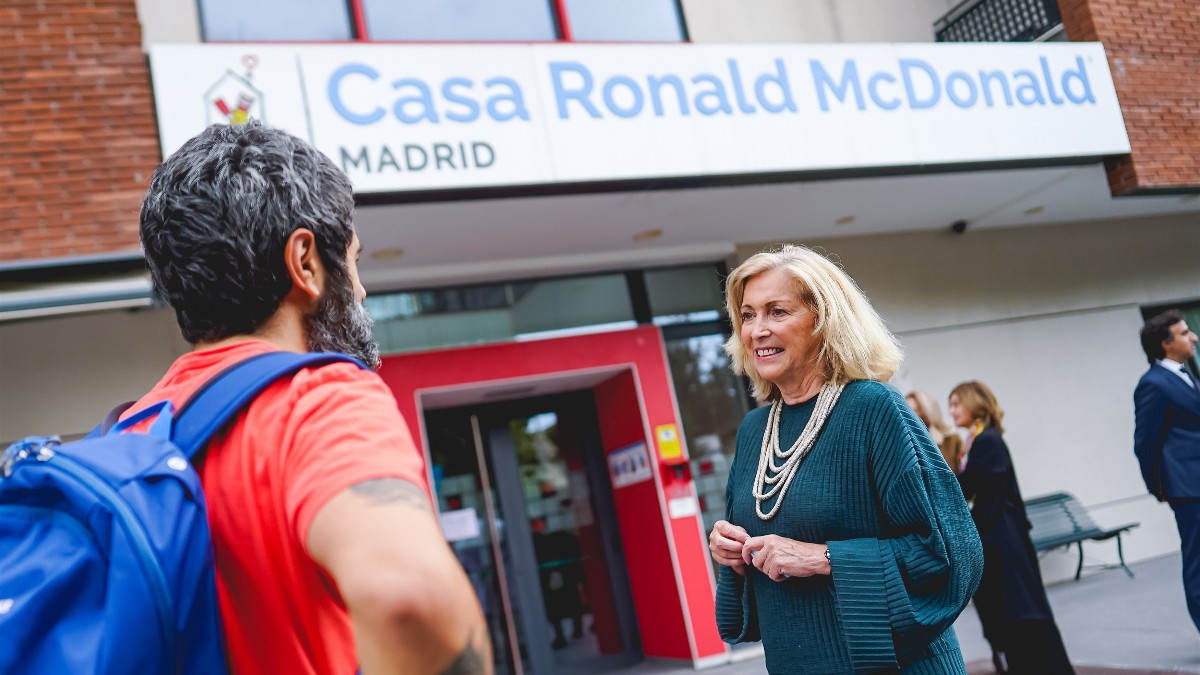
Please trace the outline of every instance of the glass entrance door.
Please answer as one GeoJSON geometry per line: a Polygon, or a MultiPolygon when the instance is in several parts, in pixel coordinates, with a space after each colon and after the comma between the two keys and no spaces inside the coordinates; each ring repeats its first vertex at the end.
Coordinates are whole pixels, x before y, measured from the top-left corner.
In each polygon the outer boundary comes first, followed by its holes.
{"type": "Polygon", "coordinates": [[[488,621],[497,660],[497,673],[593,673],[614,670],[642,659],[624,560],[617,531],[607,470],[591,393],[586,391],[545,398],[427,412],[426,418],[436,489],[445,532],[473,583],[488,621]]]}

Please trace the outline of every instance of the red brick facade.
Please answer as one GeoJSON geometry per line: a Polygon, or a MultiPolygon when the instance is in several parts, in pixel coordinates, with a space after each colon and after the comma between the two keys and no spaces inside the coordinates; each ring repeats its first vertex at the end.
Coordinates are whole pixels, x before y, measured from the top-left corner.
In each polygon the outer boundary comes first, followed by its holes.
{"type": "Polygon", "coordinates": [[[1107,163],[1111,191],[1114,195],[1182,191],[1200,191],[1200,64],[1200,3],[1195,0],[1059,0],[1067,35],[1071,41],[1101,41],[1105,46],[1133,152],[1128,156],[1107,163]]]}
{"type": "Polygon", "coordinates": [[[160,157],[147,60],[141,44],[141,32],[134,0],[6,0],[0,8],[0,223],[0,261],[138,250],[138,211],[150,174],[160,157]]]}
{"type": "MultiPolygon", "coordinates": [[[[150,173],[160,157],[147,61],[142,46],[135,0],[7,0],[0,8],[0,250],[0,262],[138,250],[137,213],[150,173]]],[[[1200,191],[1200,88],[1195,79],[1200,71],[1200,6],[1199,0],[1059,0],[1068,37],[1072,40],[1098,40],[1105,44],[1132,147],[1132,155],[1107,164],[1113,195],[1177,191],[1200,191]]]]}

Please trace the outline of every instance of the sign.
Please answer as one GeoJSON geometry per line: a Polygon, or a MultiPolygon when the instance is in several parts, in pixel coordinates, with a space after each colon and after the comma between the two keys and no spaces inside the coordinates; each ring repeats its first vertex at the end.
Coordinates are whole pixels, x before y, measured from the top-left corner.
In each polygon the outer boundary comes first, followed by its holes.
{"type": "Polygon", "coordinates": [[[445,540],[453,542],[477,538],[482,534],[477,513],[474,508],[465,508],[457,510],[441,512],[439,515],[445,540]]]}
{"type": "Polygon", "coordinates": [[[655,431],[660,459],[667,461],[682,459],[682,446],[679,438],[678,427],[674,424],[656,426],[655,431]]]}
{"type": "Polygon", "coordinates": [[[590,45],[584,44],[414,45],[155,45],[150,56],[162,150],[166,156],[207,125],[256,117],[311,141],[350,175],[359,193],[606,181],[651,178],[866,169],[1095,157],[1128,153],[1129,145],[1103,47],[1097,43],[1010,43],[786,45],[590,45]]]}
{"type": "Polygon", "coordinates": [[[611,482],[614,489],[625,487],[648,480],[652,478],[651,467],[645,443],[639,442],[612,452],[608,456],[611,482]]]}
{"type": "Polygon", "coordinates": [[[697,499],[693,496],[689,494],[688,496],[670,499],[668,502],[668,511],[669,515],[672,519],[696,516],[699,512],[699,507],[697,499]]]}

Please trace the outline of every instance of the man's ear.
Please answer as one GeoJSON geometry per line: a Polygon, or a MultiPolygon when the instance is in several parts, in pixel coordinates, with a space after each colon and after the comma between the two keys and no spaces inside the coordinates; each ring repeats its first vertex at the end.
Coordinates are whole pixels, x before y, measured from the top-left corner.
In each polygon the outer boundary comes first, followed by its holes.
{"type": "Polygon", "coordinates": [[[318,253],[314,234],[308,229],[298,228],[289,237],[284,248],[284,258],[285,266],[293,283],[293,292],[297,292],[309,300],[317,300],[324,286],[324,273],[323,264],[318,253]]]}

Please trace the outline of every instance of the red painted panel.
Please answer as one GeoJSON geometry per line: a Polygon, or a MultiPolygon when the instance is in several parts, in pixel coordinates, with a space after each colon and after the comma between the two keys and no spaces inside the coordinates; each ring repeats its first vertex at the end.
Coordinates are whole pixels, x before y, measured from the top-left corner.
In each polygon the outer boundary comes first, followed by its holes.
{"type": "MultiPolygon", "coordinates": [[[[614,489],[614,499],[644,650],[647,655],[670,658],[689,659],[691,655],[675,571],[672,565],[662,507],[656,484],[653,479],[614,489]]],[[[632,371],[628,370],[595,387],[594,392],[604,449],[606,454],[638,442],[646,442],[646,428],[638,405],[637,394],[632,371]]]]}
{"type": "MultiPolygon", "coordinates": [[[[646,442],[652,459],[658,455],[648,431],[657,425],[679,424],[660,331],[656,327],[646,326],[630,330],[537,341],[464,347],[384,357],[380,374],[394,392],[407,423],[415,430],[424,428],[416,394],[422,390],[599,368],[627,369],[595,387],[598,415],[606,453],[639,441],[646,442]]],[[[657,481],[650,480],[613,491],[645,654],[649,656],[690,659],[692,655],[686,627],[690,619],[698,659],[726,651],[716,632],[711,578],[706,568],[709,563],[698,516],[685,517],[664,525],[666,504],[657,481]],[[675,561],[671,557],[671,544],[675,550],[675,561]]],[[[672,481],[675,473],[668,469],[661,480],[672,481]]],[[[689,475],[679,487],[691,488],[689,475]]]]}

